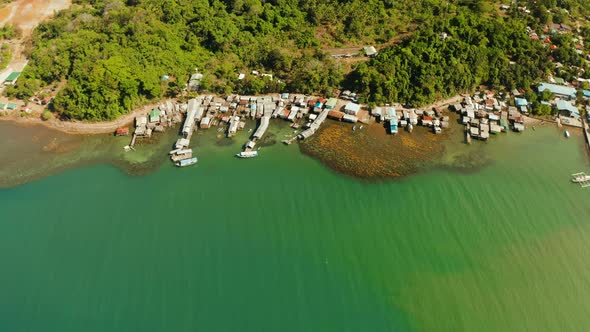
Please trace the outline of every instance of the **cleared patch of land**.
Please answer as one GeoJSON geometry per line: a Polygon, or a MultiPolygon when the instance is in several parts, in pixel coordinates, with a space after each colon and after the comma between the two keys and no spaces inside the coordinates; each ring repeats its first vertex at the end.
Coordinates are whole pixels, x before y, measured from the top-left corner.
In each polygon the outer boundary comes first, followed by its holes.
{"type": "Polygon", "coordinates": [[[21,34],[19,39],[10,42],[13,55],[12,59],[6,68],[0,72],[0,82],[2,82],[13,72],[21,72],[29,62],[24,55],[24,45],[35,28],[39,23],[52,16],[56,12],[68,8],[71,4],[71,0],[17,0],[0,8],[0,27],[9,24],[14,26],[19,30],[21,34]]]}

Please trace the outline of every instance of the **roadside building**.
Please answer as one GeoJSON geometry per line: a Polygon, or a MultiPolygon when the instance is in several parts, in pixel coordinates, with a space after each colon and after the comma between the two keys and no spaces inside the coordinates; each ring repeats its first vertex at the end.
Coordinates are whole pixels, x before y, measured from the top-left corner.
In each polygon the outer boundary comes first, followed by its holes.
{"type": "Polygon", "coordinates": [[[568,99],[575,99],[576,97],[576,90],[573,88],[555,84],[547,83],[541,83],[538,88],[538,92],[541,93],[546,90],[547,90],[559,97],[562,97],[568,99]]]}

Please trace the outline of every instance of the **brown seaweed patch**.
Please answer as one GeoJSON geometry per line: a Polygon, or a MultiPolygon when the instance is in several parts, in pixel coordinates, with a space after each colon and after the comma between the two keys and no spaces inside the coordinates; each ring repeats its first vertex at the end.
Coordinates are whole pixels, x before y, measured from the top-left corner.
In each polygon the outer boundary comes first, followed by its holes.
{"type": "Polygon", "coordinates": [[[440,157],[444,151],[442,141],[449,137],[450,130],[438,135],[433,134],[429,128],[417,127],[411,134],[402,130],[396,135],[387,134],[386,130],[382,124],[364,125],[361,130],[357,123],[355,132],[352,125],[328,120],[319,131],[312,137],[300,143],[300,149],[304,153],[318,159],[332,169],[345,174],[364,179],[372,179],[395,178],[416,173],[419,169],[440,157]]]}

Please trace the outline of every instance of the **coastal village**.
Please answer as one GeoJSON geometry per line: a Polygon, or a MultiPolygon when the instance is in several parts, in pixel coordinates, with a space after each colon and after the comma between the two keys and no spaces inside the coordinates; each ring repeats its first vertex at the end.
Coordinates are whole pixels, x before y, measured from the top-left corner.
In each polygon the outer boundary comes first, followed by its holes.
{"type": "MultiPolygon", "coordinates": [[[[243,145],[243,149],[235,155],[240,158],[249,158],[258,156],[257,142],[263,138],[273,119],[289,122],[294,134],[282,141],[288,146],[297,140],[304,140],[314,135],[325,121],[337,121],[350,124],[352,131],[362,130],[364,125],[382,124],[386,132],[394,136],[401,131],[411,133],[417,126],[427,128],[434,136],[453,125],[465,125],[465,142],[470,144],[474,140],[486,141],[492,136],[508,131],[521,132],[527,128],[527,121],[531,122],[530,111],[531,105],[518,90],[497,93],[482,89],[479,93],[462,97],[458,102],[442,107],[434,107],[430,109],[404,107],[398,104],[370,107],[358,103],[356,94],[346,90],[337,97],[327,98],[286,93],[257,96],[231,95],[225,97],[210,95],[201,95],[184,102],[165,101],[145,115],[135,118],[135,127],[130,144],[124,148],[132,151],[137,140],[147,138],[181,124],[180,135],[170,152],[170,159],[179,167],[196,164],[197,158],[190,146],[192,137],[197,130],[214,130],[229,137],[235,136],[237,132],[246,129],[246,119],[257,120],[257,126],[243,145]],[[458,113],[457,117],[450,118],[450,112],[458,113]]],[[[543,103],[557,111],[555,121],[558,126],[567,126],[575,128],[587,128],[590,117],[585,122],[575,102],[577,94],[576,88],[552,83],[541,83],[538,87],[538,93],[550,92],[554,99],[543,103]]],[[[117,128],[116,135],[130,135],[129,127],[117,128]]],[[[583,90],[585,98],[590,98],[590,91],[583,90]]],[[[588,140],[589,131],[584,130],[588,140]]],[[[565,130],[565,135],[569,138],[569,132],[565,130]]]]}
{"type": "MultiPolygon", "coordinates": [[[[323,97],[289,93],[260,95],[237,95],[219,96],[204,94],[180,101],[168,100],[141,116],[136,117],[133,131],[128,127],[117,128],[115,135],[120,136],[132,135],[131,140],[125,149],[132,152],[138,140],[148,138],[181,125],[180,136],[170,152],[170,159],[178,166],[194,165],[197,161],[196,154],[189,146],[196,130],[214,130],[231,138],[246,128],[246,120],[256,120],[257,125],[243,145],[242,151],[237,151],[236,156],[242,158],[258,157],[259,145],[273,119],[289,122],[294,133],[282,141],[287,145],[309,138],[317,132],[325,121],[337,121],[350,124],[352,130],[363,130],[363,126],[381,124],[384,130],[393,136],[402,131],[410,133],[417,127],[424,127],[435,136],[454,125],[464,125],[465,143],[471,144],[475,141],[486,141],[499,134],[509,131],[521,132],[528,128],[535,129],[533,111],[538,103],[527,100],[527,90],[493,91],[481,86],[477,93],[463,96],[451,103],[437,107],[418,108],[394,103],[382,105],[364,105],[359,103],[360,96],[351,91],[339,91],[332,96],[323,97]],[[451,112],[457,112],[457,116],[451,116],[451,112]]],[[[563,64],[555,63],[556,70],[549,76],[549,80],[534,86],[542,106],[550,108],[555,116],[543,117],[540,121],[554,122],[559,126],[582,128],[587,141],[590,142],[588,124],[590,117],[584,119],[582,114],[590,114],[588,103],[590,96],[589,79],[583,79],[581,73],[577,77],[565,79],[559,77],[563,64]]],[[[584,53],[584,40],[576,28],[563,23],[546,24],[540,32],[527,26],[526,32],[530,38],[554,50],[558,48],[553,42],[560,35],[572,36],[576,53],[590,63],[590,55],[584,53]]],[[[45,110],[57,91],[47,89],[38,92],[23,104],[12,100],[0,99],[0,110],[3,114],[18,113],[25,117],[33,111],[45,110]]],[[[3,70],[0,76],[4,86],[16,85],[27,62],[3,70]]],[[[379,47],[366,46],[358,51],[331,55],[337,59],[364,56],[374,59],[379,53],[379,47]]],[[[192,75],[187,85],[187,91],[199,91],[199,83],[204,75],[197,72],[192,75]]],[[[254,69],[250,74],[240,73],[236,79],[241,80],[249,75],[273,79],[273,75],[254,69]]],[[[531,14],[527,7],[517,7],[520,12],[531,14]]],[[[509,10],[511,6],[503,5],[500,10],[509,10]]],[[[444,32],[440,39],[449,38],[444,32]]],[[[569,131],[565,130],[564,135],[569,137],[569,131]]]]}

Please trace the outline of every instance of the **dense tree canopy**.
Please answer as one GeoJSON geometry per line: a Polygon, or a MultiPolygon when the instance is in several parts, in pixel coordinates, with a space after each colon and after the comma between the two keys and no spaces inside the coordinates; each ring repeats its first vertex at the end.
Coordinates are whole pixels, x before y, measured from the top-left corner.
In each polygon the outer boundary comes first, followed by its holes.
{"type": "Polygon", "coordinates": [[[447,19],[442,18],[431,21],[411,37],[395,47],[388,48],[379,54],[377,58],[367,63],[360,63],[351,77],[351,84],[364,95],[368,101],[381,102],[400,101],[406,103],[419,105],[431,102],[439,98],[470,90],[481,84],[512,89],[518,87],[528,87],[536,80],[542,77],[553,66],[549,60],[550,50],[540,42],[531,40],[526,33],[525,26],[517,20],[487,17],[475,14],[471,11],[461,10],[454,17],[447,19]]]}
{"type": "MultiPolygon", "coordinates": [[[[213,92],[226,93],[264,93],[284,90],[308,93],[330,93],[344,82],[371,102],[398,101],[420,104],[483,84],[508,87],[527,87],[535,80],[545,75],[551,66],[547,59],[551,55],[569,63],[579,62],[580,58],[568,50],[572,40],[557,40],[566,47],[552,54],[540,43],[531,41],[525,31],[526,25],[539,26],[541,20],[516,13],[499,16],[497,3],[486,0],[461,1],[431,0],[103,0],[74,0],[74,5],[38,27],[34,32],[29,64],[15,87],[7,87],[6,94],[24,99],[30,97],[42,87],[53,84],[61,87],[53,103],[54,110],[66,117],[90,120],[111,119],[151,100],[179,93],[196,68],[205,75],[200,87],[213,92]],[[386,47],[375,60],[358,63],[350,75],[346,75],[343,63],[325,55],[322,49],[372,45],[386,47]],[[239,73],[247,73],[251,70],[265,71],[273,75],[273,79],[249,75],[243,80],[237,79],[239,73]],[[399,42],[399,36],[408,32],[411,37],[399,42]],[[440,38],[444,32],[449,38],[440,38]]],[[[559,15],[568,18],[551,0],[537,1],[530,6],[543,6],[550,11],[544,21],[559,15]]],[[[582,0],[563,0],[571,12],[583,13],[588,5],[582,0]]]]}

